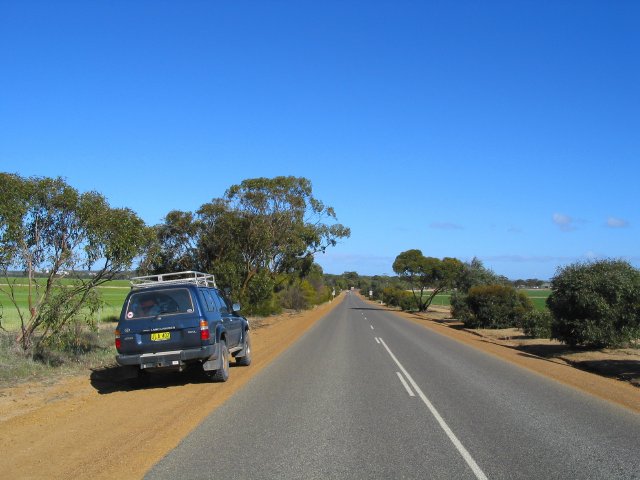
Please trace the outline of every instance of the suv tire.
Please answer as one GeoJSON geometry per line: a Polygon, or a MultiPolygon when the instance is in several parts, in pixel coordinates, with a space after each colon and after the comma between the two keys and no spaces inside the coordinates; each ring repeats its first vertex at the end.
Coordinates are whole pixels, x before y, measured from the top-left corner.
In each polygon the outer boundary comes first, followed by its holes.
{"type": "Polygon", "coordinates": [[[250,366],[252,358],[251,357],[251,341],[250,334],[248,330],[246,330],[244,336],[244,347],[243,349],[245,353],[242,357],[236,357],[235,362],[236,366],[250,366]]]}
{"type": "Polygon", "coordinates": [[[229,377],[229,352],[225,341],[221,339],[220,344],[220,348],[222,359],[222,368],[213,371],[209,374],[212,381],[215,382],[226,382],[229,377]]]}

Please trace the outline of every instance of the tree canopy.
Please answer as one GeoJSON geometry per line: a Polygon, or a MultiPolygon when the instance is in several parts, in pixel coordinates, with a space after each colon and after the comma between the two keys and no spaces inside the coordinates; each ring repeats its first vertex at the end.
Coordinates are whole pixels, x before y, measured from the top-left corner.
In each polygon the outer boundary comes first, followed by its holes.
{"type": "Polygon", "coordinates": [[[463,269],[463,264],[458,259],[446,257],[441,260],[433,257],[425,257],[419,249],[412,249],[401,253],[396,258],[392,267],[395,273],[408,282],[411,287],[418,311],[426,311],[437,294],[444,289],[453,287],[463,269]],[[426,290],[428,294],[424,295],[426,290]]]}
{"type": "Polygon", "coordinates": [[[173,212],[167,216],[163,225],[155,226],[158,241],[143,263],[150,270],[165,271],[178,265],[215,272],[220,284],[231,289],[236,298],[254,304],[269,300],[278,284],[284,281],[287,275],[303,276],[310,272],[315,254],[322,252],[350,234],[350,230],[337,222],[335,211],[313,196],[311,182],[304,177],[282,177],[249,179],[229,188],[221,198],[216,198],[200,207],[195,214],[184,212],[173,212]]]}
{"type": "Polygon", "coordinates": [[[135,258],[142,253],[150,238],[143,221],[129,209],[112,209],[103,196],[95,192],[80,193],[60,178],[24,178],[14,174],[0,173],[0,270],[6,280],[0,291],[8,297],[18,312],[21,323],[21,343],[24,348],[30,348],[35,331],[42,327],[41,341],[46,340],[62,330],[68,323],[81,317],[91,324],[91,310],[97,308],[98,303],[95,288],[131,266],[135,258]],[[25,271],[28,290],[28,311],[24,310],[16,299],[16,280],[10,281],[8,271],[13,268],[25,271]],[[39,282],[34,278],[37,272],[46,273],[46,282],[39,282]],[[79,278],[78,271],[92,272],[88,278],[79,278]]]}

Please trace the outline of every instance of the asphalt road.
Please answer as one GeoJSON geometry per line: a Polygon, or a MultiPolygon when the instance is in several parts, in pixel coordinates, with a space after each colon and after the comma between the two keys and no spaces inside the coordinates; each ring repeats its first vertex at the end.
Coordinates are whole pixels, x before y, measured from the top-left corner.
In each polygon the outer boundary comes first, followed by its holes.
{"type": "Polygon", "coordinates": [[[151,479],[200,478],[281,479],[398,479],[403,478],[484,479],[640,479],[640,416],[524,370],[364,303],[354,295],[348,295],[342,303],[198,427],[146,475],[151,479]]]}

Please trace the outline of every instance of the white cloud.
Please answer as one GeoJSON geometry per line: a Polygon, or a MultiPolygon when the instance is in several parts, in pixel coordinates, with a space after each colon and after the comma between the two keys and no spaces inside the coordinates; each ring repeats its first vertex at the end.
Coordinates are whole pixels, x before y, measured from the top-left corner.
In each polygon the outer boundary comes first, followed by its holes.
{"type": "Polygon", "coordinates": [[[563,214],[557,213],[553,213],[553,222],[563,231],[572,231],[576,229],[573,218],[569,216],[563,214]]]}
{"type": "Polygon", "coordinates": [[[460,226],[460,225],[449,222],[434,222],[429,225],[429,227],[433,229],[450,230],[461,230],[465,227],[460,226]]]}
{"type": "Polygon", "coordinates": [[[626,220],[618,218],[613,217],[609,217],[606,223],[607,227],[612,228],[624,228],[628,227],[628,223],[626,220]]]}

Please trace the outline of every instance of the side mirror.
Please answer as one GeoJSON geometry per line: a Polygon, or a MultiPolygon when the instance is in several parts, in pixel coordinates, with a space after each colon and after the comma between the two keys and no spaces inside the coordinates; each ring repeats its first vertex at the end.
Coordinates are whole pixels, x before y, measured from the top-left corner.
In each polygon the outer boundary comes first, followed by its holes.
{"type": "Polygon", "coordinates": [[[241,307],[239,303],[234,303],[232,307],[233,312],[235,313],[240,311],[241,307]]]}

